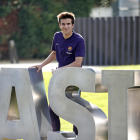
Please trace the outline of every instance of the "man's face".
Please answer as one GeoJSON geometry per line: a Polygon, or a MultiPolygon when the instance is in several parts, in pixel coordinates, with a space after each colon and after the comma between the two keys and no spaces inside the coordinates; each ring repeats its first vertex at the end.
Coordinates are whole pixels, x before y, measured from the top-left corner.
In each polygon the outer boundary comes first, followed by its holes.
{"type": "Polygon", "coordinates": [[[74,23],[72,26],[72,22],[71,18],[67,18],[65,19],[61,19],[59,26],[63,33],[64,34],[66,34],[67,35],[72,33],[72,28],[74,27],[74,23]]]}

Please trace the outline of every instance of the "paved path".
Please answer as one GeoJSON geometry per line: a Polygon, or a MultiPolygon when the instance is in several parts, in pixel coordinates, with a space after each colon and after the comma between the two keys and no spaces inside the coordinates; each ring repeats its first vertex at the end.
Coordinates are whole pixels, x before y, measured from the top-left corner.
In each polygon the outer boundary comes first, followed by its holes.
{"type": "MultiPolygon", "coordinates": [[[[36,61],[31,62],[25,61],[21,61],[20,63],[16,64],[10,64],[9,62],[1,63],[0,64],[0,68],[3,68],[1,67],[6,68],[27,68],[31,66],[38,65],[43,61],[39,61],[35,62],[36,61]]],[[[58,68],[58,63],[57,62],[53,62],[47,65],[42,68],[42,71],[51,71],[52,69],[56,69],[57,66],[58,68]]],[[[95,70],[99,68],[100,67],[94,66],[83,66],[83,68],[91,68],[95,70]]]]}
{"type": "MultiPolygon", "coordinates": [[[[6,68],[27,68],[31,66],[38,65],[41,63],[21,63],[23,64],[20,63],[18,64],[0,64],[0,68],[3,68],[1,67],[6,68]]],[[[43,67],[42,70],[43,71],[51,71],[51,69],[56,69],[57,65],[57,63],[53,63],[49,64],[43,67]]]]}

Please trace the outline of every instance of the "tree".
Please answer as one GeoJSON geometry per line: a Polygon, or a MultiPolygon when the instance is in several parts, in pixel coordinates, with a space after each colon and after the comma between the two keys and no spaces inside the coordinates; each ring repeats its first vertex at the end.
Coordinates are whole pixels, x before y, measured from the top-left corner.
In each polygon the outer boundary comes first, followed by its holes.
{"type": "MultiPolygon", "coordinates": [[[[88,17],[90,12],[90,11],[95,4],[99,4],[99,0],[45,0],[40,0],[42,1],[34,0],[1,0],[0,13],[1,11],[0,20],[7,17],[8,16],[14,11],[18,11],[17,17],[18,19],[18,30],[13,30],[12,33],[8,33],[9,37],[15,40],[16,44],[18,50],[19,58],[25,59],[26,58],[43,58],[47,56],[50,53],[51,49],[51,45],[54,33],[60,30],[58,24],[56,16],[61,12],[66,11],[72,12],[74,13],[76,17],[88,17]]],[[[0,44],[2,43],[3,39],[2,40],[4,34],[0,36],[0,44]]],[[[15,21],[10,21],[13,22],[15,21]]],[[[10,24],[12,23],[7,23],[10,24]]]]}

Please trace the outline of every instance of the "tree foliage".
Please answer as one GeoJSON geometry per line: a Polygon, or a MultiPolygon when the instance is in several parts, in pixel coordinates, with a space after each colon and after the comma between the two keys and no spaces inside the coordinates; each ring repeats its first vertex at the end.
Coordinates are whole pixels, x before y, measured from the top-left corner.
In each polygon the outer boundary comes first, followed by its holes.
{"type": "MultiPolygon", "coordinates": [[[[17,10],[18,10],[18,26],[19,30],[18,31],[14,31],[9,35],[10,37],[11,38],[15,40],[18,53],[20,58],[43,58],[47,56],[50,52],[53,36],[55,32],[60,30],[58,24],[56,16],[61,12],[66,11],[72,12],[74,13],[76,17],[88,17],[91,9],[92,9],[95,4],[99,4],[99,0],[40,0],[42,1],[36,0],[1,0],[0,7],[0,19],[4,18],[9,15],[12,11],[17,10]]],[[[2,42],[2,35],[1,34],[0,38],[1,44],[2,42]]],[[[10,21],[13,22],[15,21],[10,21]]]]}

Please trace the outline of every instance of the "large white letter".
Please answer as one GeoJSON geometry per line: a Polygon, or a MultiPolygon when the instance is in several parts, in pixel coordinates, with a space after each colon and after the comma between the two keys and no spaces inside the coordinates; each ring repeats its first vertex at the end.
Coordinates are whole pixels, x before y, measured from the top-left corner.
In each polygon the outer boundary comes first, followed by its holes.
{"type": "MultiPolygon", "coordinates": [[[[128,110],[130,106],[128,104],[128,96],[127,89],[134,86],[134,71],[118,70],[110,70],[106,71],[103,71],[102,74],[102,84],[107,87],[108,87],[108,99],[109,103],[108,104],[109,108],[108,110],[109,114],[108,119],[109,120],[108,125],[108,132],[109,132],[108,136],[109,140],[128,140],[128,135],[129,137],[128,131],[128,114],[128,110]]],[[[131,133],[134,131],[129,131],[130,132],[134,137],[132,138],[137,138],[131,133]]],[[[132,126],[133,125],[129,126],[130,129],[129,130],[130,130],[132,126]]],[[[134,113],[132,110],[131,113],[134,113]]],[[[134,123],[133,126],[136,126],[134,123]]],[[[130,139],[133,140],[137,140],[135,139],[130,139]]],[[[133,96],[135,96],[134,94],[133,96]]],[[[131,116],[133,116],[132,114],[131,116]]],[[[135,112],[136,114],[136,111],[135,112]]]]}
{"type": "MultiPolygon", "coordinates": [[[[45,89],[42,74],[42,72],[38,73],[37,75],[36,70],[36,69],[7,68],[2,68],[0,71],[0,140],[3,140],[3,138],[15,139],[34,140],[38,140],[42,139],[39,137],[43,137],[46,139],[48,130],[50,131],[52,130],[51,126],[50,115],[49,117],[48,107],[45,89]],[[9,108],[11,93],[11,91],[15,91],[17,99],[17,103],[19,112],[19,114],[14,114],[10,111],[8,115],[8,109],[10,110],[10,109],[14,107],[14,106],[9,108]],[[17,116],[18,120],[16,121],[7,120],[7,115],[9,119],[17,116]]],[[[12,106],[15,103],[11,103],[12,106]]]]}
{"type": "MultiPolygon", "coordinates": [[[[51,79],[49,85],[49,89],[48,94],[49,98],[49,102],[54,112],[59,116],[73,124],[78,128],[78,136],[72,138],[70,139],[77,140],[96,140],[98,139],[107,140],[107,118],[103,111],[98,108],[98,107],[84,100],[74,92],[74,88],[72,86],[80,87],[81,91],[88,92],[95,92],[95,74],[93,71],[87,70],[80,68],[64,68],[55,73],[51,79]],[[69,87],[69,91],[68,92],[67,90],[65,95],[65,91],[67,87],[69,87]],[[70,91],[71,87],[73,89],[70,91]]],[[[66,133],[64,138],[64,133],[58,132],[48,132],[48,140],[65,140],[67,139],[67,135],[66,133]]]]}

